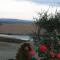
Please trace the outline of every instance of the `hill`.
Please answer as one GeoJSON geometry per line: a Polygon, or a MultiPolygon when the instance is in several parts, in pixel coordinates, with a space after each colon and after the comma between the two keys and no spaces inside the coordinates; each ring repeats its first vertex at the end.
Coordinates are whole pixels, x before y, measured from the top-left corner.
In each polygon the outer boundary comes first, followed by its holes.
{"type": "Polygon", "coordinates": [[[20,24],[25,23],[29,24],[33,22],[29,20],[28,20],[16,19],[9,18],[11,19],[5,18],[0,18],[0,23],[19,23],[20,24]]]}
{"type": "Polygon", "coordinates": [[[35,31],[33,23],[33,21],[27,20],[15,19],[9,19],[3,18],[5,19],[1,18],[0,19],[0,34],[10,34],[23,35],[30,35],[30,34],[34,32],[32,31],[35,31]]]}

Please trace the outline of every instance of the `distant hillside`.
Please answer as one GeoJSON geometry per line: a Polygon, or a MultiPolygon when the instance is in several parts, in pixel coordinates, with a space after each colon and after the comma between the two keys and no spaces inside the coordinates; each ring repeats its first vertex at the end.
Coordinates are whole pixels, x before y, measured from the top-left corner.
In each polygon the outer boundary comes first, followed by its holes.
{"type": "Polygon", "coordinates": [[[21,20],[17,19],[5,19],[7,18],[3,19],[0,18],[0,34],[10,34],[23,35],[28,35],[32,34],[35,30],[35,28],[33,22],[34,21],[27,20],[23,20],[19,19],[21,20]]]}
{"type": "Polygon", "coordinates": [[[19,24],[24,23],[28,23],[29,24],[33,22],[29,20],[25,20],[17,19],[12,19],[4,18],[0,18],[0,23],[21,23],[19,24]]]}

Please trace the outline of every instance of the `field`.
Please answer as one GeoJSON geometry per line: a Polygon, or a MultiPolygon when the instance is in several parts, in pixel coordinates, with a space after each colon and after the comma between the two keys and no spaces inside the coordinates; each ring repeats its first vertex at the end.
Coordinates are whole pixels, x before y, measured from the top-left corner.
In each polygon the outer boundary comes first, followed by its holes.
{"type": "Polygon", "coordinates": [[[23,35],[27,35],[33,33],[34,29],[35,31],[33,24],[3,24],[1,25],[0,26],[0,33],[9,34],[16,34],[23,35]]]}

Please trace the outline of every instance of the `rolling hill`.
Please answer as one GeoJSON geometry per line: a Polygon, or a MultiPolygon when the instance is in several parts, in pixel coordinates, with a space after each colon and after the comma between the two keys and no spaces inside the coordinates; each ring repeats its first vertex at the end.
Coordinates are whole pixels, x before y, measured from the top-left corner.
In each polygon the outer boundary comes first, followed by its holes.
{"type": "Polygon", "coordinates": [[[0,18],[0,23],[28,23],[28,24],[33,22],[29,20],[27,20],[18,19],[14,19],[10,18],[11,19],[6,18],[0,18]]]}

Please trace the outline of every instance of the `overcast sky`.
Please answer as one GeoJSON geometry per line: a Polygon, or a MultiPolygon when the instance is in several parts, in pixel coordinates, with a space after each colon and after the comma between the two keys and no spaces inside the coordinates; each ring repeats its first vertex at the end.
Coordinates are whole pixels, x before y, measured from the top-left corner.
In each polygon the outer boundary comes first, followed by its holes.
{"type": "Polygon", "coordinates": [[[60,10],[60,6],[59,8],[60,4],[60,0],[0,0],[0,18],[14,18],[28,20],[32,20],[34,16],[35,17],[37,14],[37,13],[42,11],[43,10],[48,10],[49,8],[49,11],[53,11],[52,12],[56,10],[54,9],[56,9],[60,10]]]}

